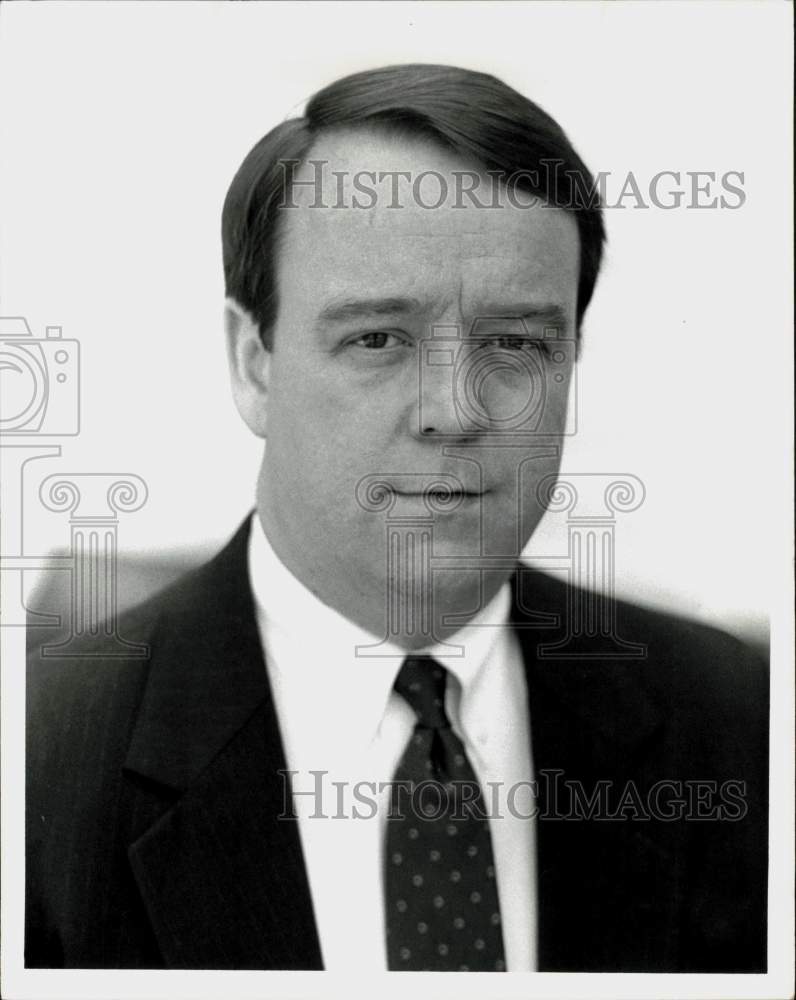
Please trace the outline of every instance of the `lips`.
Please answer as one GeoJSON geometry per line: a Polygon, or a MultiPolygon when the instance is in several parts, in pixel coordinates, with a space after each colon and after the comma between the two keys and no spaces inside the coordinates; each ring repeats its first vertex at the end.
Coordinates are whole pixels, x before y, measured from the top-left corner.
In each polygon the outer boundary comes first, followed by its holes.
{"type": "Polygon", "coordinates": [[[468,470],[467,477],[460,478],[452,473],[433,472],[374,474],[367,475],[358,482],[356,492],[357,500],[364,510],[374,512],[394,511],[395,504],[403,502],[406,506],[406,512],[414,515],[416,511],[424,506],[432,512],[444,513],[465,507],[476,510],[482,498],[492,490],[481,488],[481,483],[474,479],[472,470],[468,470]]]}
{"type": "Polygon", "coordinates": [[[398,496],[413,497],[421,497],[430,496],[436,498],[475,498],[484,496],[489,491],[451,490],[439,490],[409,491],[395,489],[391,490],[398,496]]]}
{"type": "Polygon", "coordinates": [[[435,473],[415,474],[404,477],[399,475],[385,479],[384,486],[397,495],[406,496],[446,495],[455,496],[481,496],[488,492],[477,479],[473,479],[472,475],[466,477],[462,475],[435,473]]]}
{"type": "Polygon", "coordinates": [[[430,489],[422,492],[412,491],[394,491],[398,503],[406,503],[413,508],[417,505],[429,507],[441,514],[458,510],[480,508],[485,493],[473,491],[451,490],[438,490],[430,489]]]}

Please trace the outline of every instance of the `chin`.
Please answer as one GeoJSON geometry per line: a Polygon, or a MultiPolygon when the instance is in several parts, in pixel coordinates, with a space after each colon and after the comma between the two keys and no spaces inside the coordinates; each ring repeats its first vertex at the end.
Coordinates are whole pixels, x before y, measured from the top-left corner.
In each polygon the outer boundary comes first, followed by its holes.
{"type": "Polygon", "coordinates": [[[425,575],[419,573],[403,581],[403,586],[392,592],[398,599],[396,603],[403,609],[411,609],[415,617],[432,615],[435,620],[446,614],[466,615],[475,614],[492,597],[503,582],[510,577],[512,572],[510,568],[486,572],[477,568],[465,567],[434,571],[431,583],[425,575]]]}

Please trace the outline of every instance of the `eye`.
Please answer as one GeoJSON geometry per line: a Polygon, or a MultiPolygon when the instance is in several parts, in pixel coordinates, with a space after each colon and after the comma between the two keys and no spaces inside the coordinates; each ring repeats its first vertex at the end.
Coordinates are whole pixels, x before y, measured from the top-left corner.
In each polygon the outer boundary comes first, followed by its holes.
{"type": "Polygon", "coordinates": [[[526,350],[533,342],[526,338],[514,336],[505,336],[497,338],[497,344],[502,348],[508,350],[526,350]]]}
{"type": "Polygon", "coordinates": [[[395,334],[387,331],[370,331],[354,339],[351,343],[357,346],[370,350],[381,350],[402,345],[405,342],[395,334]]]}
{"type": "Polygon", "coordinates": [[[510,352],[531,352],[540,350],[545,351],[548,345],[544,341],[537,339],[528,337],[507,335],[490,337],[481,342],[481,347],[491,347],[510,352]]]}

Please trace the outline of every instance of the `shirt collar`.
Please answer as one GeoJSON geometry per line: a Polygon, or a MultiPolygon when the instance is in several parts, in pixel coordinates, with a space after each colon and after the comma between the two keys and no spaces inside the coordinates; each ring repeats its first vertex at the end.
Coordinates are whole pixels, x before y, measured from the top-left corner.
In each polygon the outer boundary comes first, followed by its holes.
{"type": "MultiPolygon", "coordinates": [[[[290,701],[302,705],[295,722],[313,730],[319,740],[326,738],[351,752],[365,749],[377,734],[396,677],[407,651],[362,629],[315,596],[278,558],[255,512],[249,543],[249,574],[260,626],[267,643],[268,669],[290,701]],[[340,727],[340,719],[345,718],[345,727],[340,727]]],[[[509,619],[510,589],[506,583],[490,602],[448,640],[417,651],[411,655],[429,655],[439,660],[460,683],[463,695],[476,686],[509,619]]]]}

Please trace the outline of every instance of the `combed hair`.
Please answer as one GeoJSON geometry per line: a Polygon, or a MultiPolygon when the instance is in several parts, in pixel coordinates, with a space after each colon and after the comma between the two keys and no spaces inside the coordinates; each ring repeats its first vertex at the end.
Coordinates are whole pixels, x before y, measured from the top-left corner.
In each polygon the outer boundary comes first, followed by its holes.
{"type": "Polygon", "coordinates": [[[326,132],[347,127],[391,128],[433,139],[483,169],[507,178],[524,170],[538,175],[538,188],[520,182],[517,186],[553,205],[561,206],[575,216],[580,236],[580,268],[577,307],[578,329],[593,292],[601,263],[605,234],[600,201],[592,176],[557,122],[534,103],[492,75],[445,65],[407,64],[360,72],[335,81],[310,98],[303,117],[286,120],[263,137],[246,156],[228,190],[222,214],[222,241],[226,293],[244,307],[258,324],[263,343],[270,349],[278,309],[276,268],[280,231],[280,206],[287,204],[290,175],[284,168],[285,161],[304,162],[314,142],[326,132]]]}

